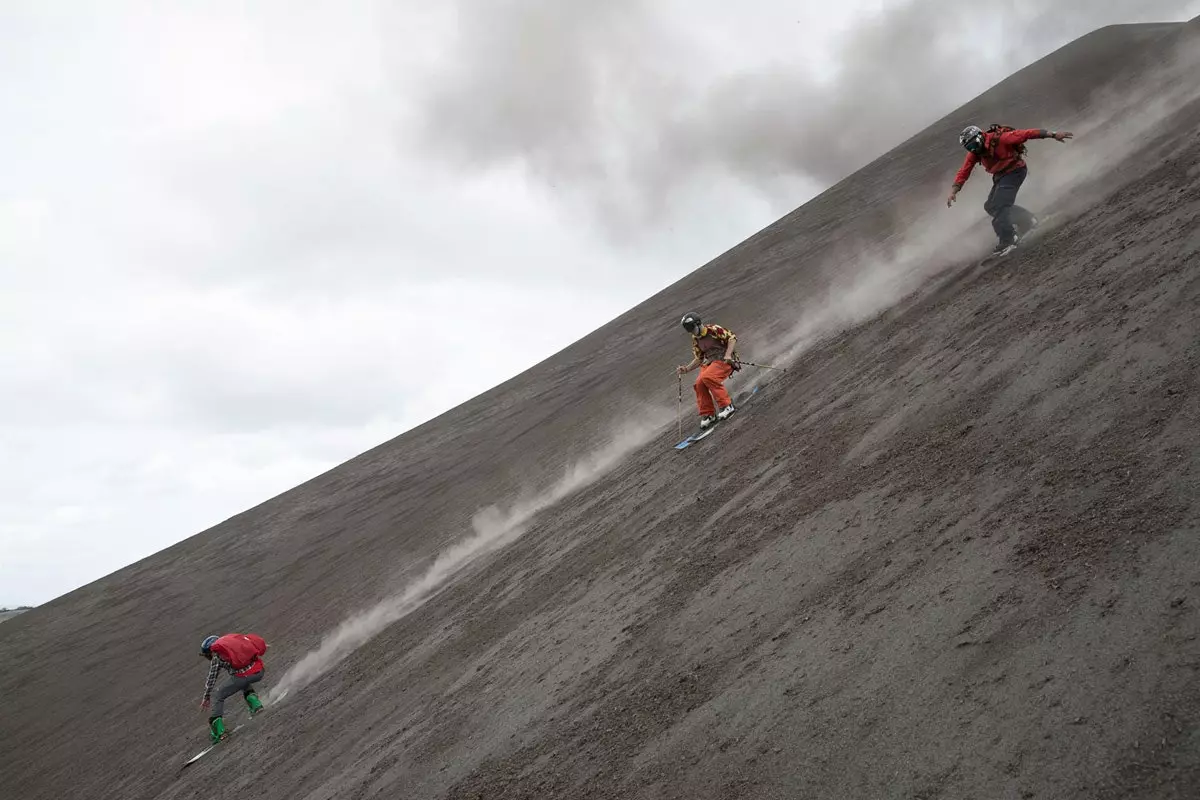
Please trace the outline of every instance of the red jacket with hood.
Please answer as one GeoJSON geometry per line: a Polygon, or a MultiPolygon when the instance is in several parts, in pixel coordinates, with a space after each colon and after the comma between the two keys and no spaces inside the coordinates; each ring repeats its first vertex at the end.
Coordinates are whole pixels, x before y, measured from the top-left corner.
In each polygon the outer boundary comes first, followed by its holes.
{"type": "Polygon", "coordinates": [[[997,176],[1003,175],[1026,166],[1019,148],[1025,141],[1050,137],[1050,132],[1044,129],[1025,129],[991,133],[985,133],[983,154],[969,153],[954,180],[954,187],[960,189],[968,179],[976,164],[982,164],[988,173],[997,176]]]}

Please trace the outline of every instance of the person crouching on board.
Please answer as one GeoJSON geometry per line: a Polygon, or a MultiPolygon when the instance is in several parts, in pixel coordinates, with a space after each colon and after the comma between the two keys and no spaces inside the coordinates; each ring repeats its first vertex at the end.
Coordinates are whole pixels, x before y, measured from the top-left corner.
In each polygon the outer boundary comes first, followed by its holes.
{"type": "Polygon", "coordinates": [[[266,653],[268,645],[262,637],[255,634],[228,633],[222,636],[210,635],[203,640],[200,655],[211,662],[201,706],[201,710],[209,710],[209,734],[214,743],[223,740],[227,735],[223,720],[224,700],[241,691],[252,717],[264,708],[252,686],[261,681],[265,673],[265,666],[260,657],[266,653]],[[216,692],[215,703],[210,702],[219,673],[223,668],[232,677],[216,692]]]}
{"type": "Polygon", "coordinates": [[[692,339],[693,359],[688,365],[677,366],[677,373],[681,375],[701,366],[700,373],[694,385],[702,429],[709,428],[715,421],[727,419],[736,409],[723,383],[737,368],[735,359],[736,337],[733,332],[713,324],[703,324],[699,314],[689,313],[683,316],[681,323],[692,339]]]}
{"type": "Polygon", "coordinates": [[[1061,142],[1074,137],[1072,133],[1033,129],[1020,130],[1005,126],[993,125],[986,132],[971,124],[961,132],[959,142],[968,152],[963,164],[956,176],[947,200],[947,207],[952,206],[976,164],[982,164],[985,170],[993,176],[993,185],[983,209],[992,219],[993,228],[999,239],[993,255],[1005,255],[1016,247],[1021,233],[1027,233],[1037,225],[1037,218],[1027,210],[1015,204],[1017,194],[1027,175],[1027,165],[1024,159],[1026,140],[1051,138],[1061,142]]]}

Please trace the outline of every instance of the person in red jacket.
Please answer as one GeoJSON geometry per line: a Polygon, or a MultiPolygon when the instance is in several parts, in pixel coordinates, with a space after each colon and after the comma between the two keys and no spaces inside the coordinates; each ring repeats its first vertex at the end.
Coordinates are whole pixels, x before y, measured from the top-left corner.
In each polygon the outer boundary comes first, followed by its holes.
{"type": "Polygon", "coordinates": [[[213,742],[222,741],[227,735],[223,720],[224,700],[241,691],[252,716],[262,710],[263,706],[252,686],[261,681],[265,673],[265,666],[260,657],[266,653],[268,645],[262,637],[255,634],[228,633],[222,636],[210,635],[203,640],[200,655],[211,662],[201,705],[202,710],[209,710],[209,731],[213,742]],[[221,668],[230,673],[231,679],[216,692],[215,703],[210,700],[221,668]]]}
{"type": "Polygon", "coordinates": [[[1072,133],[1033,129],[1021,130],[995,125],[985,132],[973,124],[962,131],[959,140],[968,153],[954,180],[946,205],[951,206],[976,165],[981,163],[985,170],[993,176],[993,186],[984,207],[985,211],[992,219],[993,228],[999,240],[993,254],[1003,255],[1015,248],[1021,232],[1027,232],[1037,225],[1036,217],[1027,210],[1015,204],[1017,193],[1027,174],[1027,166],[1024,160],[1025,142],[1031,139],[1054,138],[1058,143],[1074,137],[1072,133]]]}
{"type": "Polygon", "coordinates": [[[736,337],[731,331],[714,324],[703,324],[698,313],[687,313],[680,321],[685,330],[691,334],[693,358],[689,364],[677,366],[677,373],[681,375],[703,365],[694,386],[700,418],[700,428],[705,429],[717,421],[726,419],[736,410],[723,382],[738,368],[735,358],[736,337]]]}

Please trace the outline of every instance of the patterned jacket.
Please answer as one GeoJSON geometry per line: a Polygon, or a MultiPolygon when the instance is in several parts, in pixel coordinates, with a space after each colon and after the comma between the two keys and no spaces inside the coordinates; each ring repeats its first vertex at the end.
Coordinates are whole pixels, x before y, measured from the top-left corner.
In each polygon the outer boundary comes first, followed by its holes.
{"type": "Polygon", "coordinates": [[[232,675],[234,671],[233,666],[224,661],[218,656],[214,654],[211,659],[209,672],[207,677],[203,696],[205,700],[209,699],[217,681],[221,669],[224,669],[232,675]]]}
{"type": "MultiPolygon", "coordinates": [[[[702,325],[698,333],[692,335],[692,347],[695,358],[702,362],[716,360],[724,358],[724,353],[730,339],[736,337],[733,332],[720,326],[719,325],[702,325]]],[[[736,357],[736,352],[730,356],[736,357]]]]}

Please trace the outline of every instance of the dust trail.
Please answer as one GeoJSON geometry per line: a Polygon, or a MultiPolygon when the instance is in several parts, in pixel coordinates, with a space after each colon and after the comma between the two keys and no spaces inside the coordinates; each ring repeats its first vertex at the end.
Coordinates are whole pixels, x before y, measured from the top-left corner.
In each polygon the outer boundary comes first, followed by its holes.
{"type": "Polygon", "coordinates": [[[319,647],[305,655],[284,674],[268,695],[270,702],[278,702],[286,695],[307,686],[388,627],[420,607],[465,569],[481,559],[511,543],[524,534],[530,521],[536,514],[596,480],[661,431],[671,415],[662,409],[642,409],[639,421],[623,428],[606,446],[572,465],[554,485],[543,491],[517,501],[506,510],[494,505],[478,510],[472,521],[473,533],[438,554],[426,571],[397,593],[385,598],[372,607],[351,616],[324,638],[319,647]]]}
{"type": "MultiPolygon", "coordinates": [[[[826,290],[825,302],[807,307],[797,323],[781,336],[774,337],[775,347],[761,351],[762,360],[786,366],[822,340],[884,312],[949,268],[981,256],[993,241],[991,229],[981,209],[962,209],[962,198],[952,211],[937,202],[908,222],[904,232],[877,243],[857,246],[845,245],[829,260],[841,262],[840,275],[826,290]]],[[[1087,208],[1095,199],[1089,191],[1112,189],[1103,180],[1129,156],[1152,141],[1156,131],[1175,112],[1200,98],[1200,51],[1190,39],[1165,55],[1162,64],[1127,86],[1098,94],[1087,116],[1063,127],[1074,131],[1077,138],[1064,145],[1049,141],[1032,142],[1034,148],[1064,148],[1047,154],[1053,158],[1039,158],[1040,152],[1030,152],[1031,177],[1023,188],[1019,202],[1033,209],[1060,210],[1067,218],[1087,208]]],[[[959,163],[957,150],[950,150],[946,170],[946,188],[959,163]]],[[[987,177],[977,173],[971,180],[986,183],[987,177]]]]}
{"type": "Polygon", "coordinates": [[[1148,145],[1161,125],[1176,112],[1200,98],[1200,49],[1194,36],[1163,56],[1163,64],[1127,86],[1099,93],[1093,101],[1091,113],[1074,128],[1077,138],[1071,145],[1071,158],[1058,158],[1044,170],[1037,196],[1045,196],[1050,205],[1060,205],[1069,210],[1084,206],[1092,199],[1087,196],[1076,196],[1078,187],[1092,179],[1101,178],[1134,152],[1148,145]]]}

